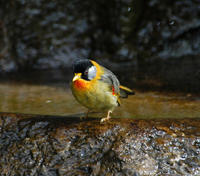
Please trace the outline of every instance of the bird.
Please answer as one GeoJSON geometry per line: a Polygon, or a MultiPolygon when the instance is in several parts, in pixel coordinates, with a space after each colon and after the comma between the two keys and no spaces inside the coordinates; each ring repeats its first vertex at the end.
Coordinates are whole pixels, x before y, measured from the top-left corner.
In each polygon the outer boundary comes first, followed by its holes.
{"type": "Polygon", "coordinates": [[[72,80],[71,87],[72,93],[76,100],[82,105],[88,109],[87,116],[90,111],[96,111],[107,112],[107,116],[103,118],[101,118],[100,122],[103,122],[108,121],[111,117],[110,113],[111,114],[116,107],[120,106],[121,102],[120,103],[120,98],[127,98],[129,94],[130,95],[134,95],[134,91],[124,86],[120,85],[120,83],[116,76],[108,69],[102,66],[93,60],[85,59],[78,59],[74,61],[73,66],[73,72],[74,76],[72,80]]]}

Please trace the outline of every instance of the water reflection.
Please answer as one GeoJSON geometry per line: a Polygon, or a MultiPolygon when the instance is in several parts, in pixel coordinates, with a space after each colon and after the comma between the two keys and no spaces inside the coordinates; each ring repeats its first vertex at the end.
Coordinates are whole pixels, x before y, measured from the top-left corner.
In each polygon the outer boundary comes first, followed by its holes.
{"type": "MultiPolygon", "coordinates": [[[[62,115],[68,115],[70,114],[84,112],[86,108],[84,108],[77,103],[71,93],[70,89],[65,86],[32,85],[23,83],[0,83],[0,111],[7,112],[16,112],[34,114],[62,115]]],[[[163,94],[156,92],[137,92],[136,90],[136,95],[130,97],[130,98],[122,100],[122,106],[116,109],[113,114],[113,117],[141,118],[185,118],[200,117],[200,98],[195,98],[191,95],[187,95],[163,94]]],[[[102,117],[103,115],[97,113],[97,116],[102,117]]]]}

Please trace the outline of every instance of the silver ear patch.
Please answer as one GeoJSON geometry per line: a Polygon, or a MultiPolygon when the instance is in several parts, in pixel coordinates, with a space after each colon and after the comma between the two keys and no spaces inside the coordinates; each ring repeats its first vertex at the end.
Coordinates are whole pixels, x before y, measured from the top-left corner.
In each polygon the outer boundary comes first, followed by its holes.
{"type": "Polygon", "coordinates": [[[88,71],[88,79],[91,80],[94,78],[95,78],[97,70],[95,66],[93,66],[89,68],[88,71]]]}

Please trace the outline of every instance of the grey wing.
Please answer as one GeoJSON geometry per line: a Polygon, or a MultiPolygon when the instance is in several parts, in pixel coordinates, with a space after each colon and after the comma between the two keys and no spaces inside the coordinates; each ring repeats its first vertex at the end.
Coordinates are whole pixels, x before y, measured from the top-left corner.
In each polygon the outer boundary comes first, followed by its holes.
{"type": "Polygon", "coordinates": [[[113,85],[115,93],[119,95],[120,94],[120,90],[119,86],[120,88],[120,83],[116,76],[109,70],[104,67],[101,66],[101,67],[104,71],[104,74],[102,75],[100,80],[109,84],[111,87],[111,89],[113,85]]]}

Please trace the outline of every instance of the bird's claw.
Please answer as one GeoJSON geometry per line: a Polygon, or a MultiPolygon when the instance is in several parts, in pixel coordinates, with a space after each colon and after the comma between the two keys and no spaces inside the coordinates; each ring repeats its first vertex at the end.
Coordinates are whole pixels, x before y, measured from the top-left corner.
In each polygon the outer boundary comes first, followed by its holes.
{"type": "Polygon", "coordinates": [[[102,123],[109,120],[110,119],[111,119],[110,113],[112,113],[112,111],[108,111],[107,117],[101,119],[100,122],[101,123],[102,123]]]}
{"type": "Polygon", "coordinates": [[[102,123],[109,120],[110,119],[112,118],[110,117],[107,117],[103,118],[99,121],[102,123]]]}

